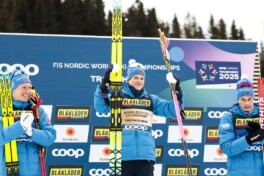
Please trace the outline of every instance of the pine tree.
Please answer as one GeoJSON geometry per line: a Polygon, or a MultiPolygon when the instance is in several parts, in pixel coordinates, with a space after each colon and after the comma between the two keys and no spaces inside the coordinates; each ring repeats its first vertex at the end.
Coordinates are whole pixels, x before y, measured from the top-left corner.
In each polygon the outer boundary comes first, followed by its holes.
{"type": "Polygon", "coordinates": [[[182,32],[180,26],[180,25],[177,18],[175,14],[174,13],[174,17],[172,23],[172,34],[171,32],[170,37],[179,38],[181,38],[182,34],[182,32]]]}

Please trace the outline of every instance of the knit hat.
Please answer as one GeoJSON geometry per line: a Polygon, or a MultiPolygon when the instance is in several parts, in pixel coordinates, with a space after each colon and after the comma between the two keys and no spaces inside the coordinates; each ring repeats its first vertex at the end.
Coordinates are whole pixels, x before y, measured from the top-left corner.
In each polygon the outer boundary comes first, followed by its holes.
{"type": "Polygon", "coordinates": [[[254,95],[253,84],[247,77],[247,75],[243,75],[241,76],[241,80],[240,80],[236,83],[237,87],[236,95],[237,97],[237,101],[240,97],[245,96],[250,96],[254,98],[254,95]]]}
{"type": "Polygon", "coordinates": [[[13,91],[20,85],[24,83],[31,83],[31,82],[27,74],[24,74],[26,73],[22,70],[18,70],[16,69],[12,71],[9,76],[10,76],[11,86],[11,90],[13,91]]]}
{"type": "Polygon", "coordinates": [[[135,75],[141,75],[145,77],[145,68],[142,64],[138,63],[137,63],[135,59],[131,59],[130,58],[128,67],[127,72],[127,81],[128,81],[135,75]]]}

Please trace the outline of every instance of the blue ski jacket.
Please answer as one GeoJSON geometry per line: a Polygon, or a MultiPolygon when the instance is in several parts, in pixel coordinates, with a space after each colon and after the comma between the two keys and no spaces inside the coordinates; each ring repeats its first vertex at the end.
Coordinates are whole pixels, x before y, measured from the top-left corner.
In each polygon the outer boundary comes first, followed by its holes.
{"type": "MultiPolygon", "coordinates": [[[[32,137],[28,137],[25,133],[20,123],[19,119],[13,124],[3,129],[2,116],[2,110],[0,107],[0,167],[0,176],[7,176],[6,170],[5,153],[5,144],[15,139],[17,142],[17,147],[19,166],[19,176],[40,176],[41,174],[39,157],[38,153],[39,145],[46,147],[52,145],[56,138],[56,131],[47,119],[47,115],[41,107],[39,107],[40,117],[39,124],[41,129],[36,129],[34,121],[32,124],[32,129],[33,133],[32,137]]],[[[18,110],[25,110],[29,107],[31,107],[31,102],[29,101],[25,103],[20,101],[13,100],[13,107],[18,110]]]]}
{"type": "MultiPolygon", "coordinates": [[[[124,110],[126,114],[122,114],[122,129],[123,127],[122,136],[122,161],[137,160],[151,160],[155,162],[155,142],[152,136],[151,131],[152,122],[148,121],[151,125],[147,126],[141,125],[137,125],[136,123],[132,123],[128,122],[128,123],[124,125],[125,120],[124,116],[133,114],[129,120],[133,120],[136,121],[138,117],[139,119],[141,114],[145,114],[148,112],[144,108],[142,109],[136,107],[136,106],[129,110],[130,111],[125,111],[124,107],[124,100],[123,98],[122,113],[124,110]]],[[[139,102],[142,100],[141,104],[145,104],[143,102],[149,100],[143,97],[149,97],[152,102],[152,107],[150,108],[153,113],[158,116],[163,116],[167,118],[171,118],[176,117],[175,112],[174,105],[173,101],[169,101],[162,99],[155,95],[148,95],[145,89],[139,98],[143,98],[136,101],[139,102]]],[[[105,103],[103,98],[100,92],[100,86],[98,86],[94,95],[94,106],[97,112],[106,114],[110,112],[110,107],[105,103]]],[[[132,105],[135,97],[125,82],[124,84],[122,92],[128,101],[132,100],[132,105]]],[[[108,93],[103,95],[106,97],[109,97],[108,93]]],[[[145,119],[148,117],[144,117],[145,119]]]]}
{"type": "Polygon", "coordinates": [[[238,104],[234,104],[230,111],[221,117],[219,127],[220,147],[221,151],[227,155],[227,176],[264,176],[263,155],[261,147],[261,143],[254,143],[251,147],[246,141],[245,137],[248,133],[244,128],[248,119],[254,117],[258,118],[259,110],[258,106],[254,105],[253,111],[248,114],[245,113],[242,108],[238,104]]]}

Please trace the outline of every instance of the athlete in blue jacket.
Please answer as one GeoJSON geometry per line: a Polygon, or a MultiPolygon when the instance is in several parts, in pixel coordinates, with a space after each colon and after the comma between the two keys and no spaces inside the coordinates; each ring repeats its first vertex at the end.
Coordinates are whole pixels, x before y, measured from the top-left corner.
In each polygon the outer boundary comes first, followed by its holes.
{"type": "Polygon", "coordinates": [[[50,146],[55,141],[56,137],[56,132],[48,119],[47,115],[41,107],[39,107],[39,117],[40,115],[39,124],[40,128],[38,129],[36,125],[32,111],[32,104],[29,98],[30,93],[32,88],[31,82],[27,75],[21,70],[16,70],[10,74],[11,80],[12,101],[15,121],[13,125],[3,128],[2,117],[2,108],[0,108],[0,170],[0,176],[7,176],[6,165],[6,157],[5,144],[6,144],[15,139],[17,143],[17,147],[19,170],[19,176],[41,176],[40,162],[38,153],[39,149],[39,146],[50,146]]]}
{"type": "MultiPolygon", "coordinates": [[[[145,71],[143,65],[134,60],[130,60],[127,72],[127,84],[124,83],[122,93],[123,93],[122,114],[122,130],[123,128],[122,137],[122,176],[153,176],[155,157],[155,142],[151,133],[153,114],[170,118],[176,117],[174,107],[173,101],[164,100],[155,95],[151,95],[147,93],[144,87],[145,79],[145,71]]],[[[94,95],[94,106],[97,112],[106,114],[109,113],[110,109],[108,102],[109,92],[107,85],[109,82],[109,75],[113,68],[113,64],[106,71],[102,83],[98,86],[94,95]]],[[[178,80],[176,89],[178,92],[178,99],[182,100],[182,95],[179,83],[179,78],[175,78],[178,80]]]]}
{"type": "Polygon", "coordinates": [[[260,129],[259,120],[259,110],[258,105],[254,104],[254,95],[253,86],[251,82],[244,76],[237,84],[237,97],[238,103],[233,105],[229,113],[227,113],[221,117],[219,126],[220,148],[227,156],[227,176],[264,176],[263,156],[261,142],[264,137],[264,129],[260,129]]]}

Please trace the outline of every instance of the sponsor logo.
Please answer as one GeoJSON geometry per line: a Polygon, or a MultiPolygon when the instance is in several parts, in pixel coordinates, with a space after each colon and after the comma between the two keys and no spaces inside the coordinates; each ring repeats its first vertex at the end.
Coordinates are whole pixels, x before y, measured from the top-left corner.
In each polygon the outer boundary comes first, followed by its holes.
{"type": "MultiPolygon", "coordinates": [[[[186,142],[193,143],[202,143],[202,126],[184,126],[183,131],[185,136],[186,142]]],[[[179,127],[174,125],[170,125],[168,128],[168,143],[182,143],[181,137],[179,132],[179,127]],[[174,133],[177,132],[179,133],[174,133]]]]}
{"type": "Polygon", "coordinates": [[[214,127],[206,127],[206,142],[217,143],[219,142],[219,140],[218,127],[216,126],[212,126],[214,127]]]}
{"type": "Polygon", "coordinates": [[[152,135],[154,138],[155,139],[156,139],[163,136],[163,131],[159,129],[157,130],[151,130],[152,134],[152,135]]]}
{"type": "Polygon", "coordinates": [[[124,128],[122,129],[127,130],[133,130],[131,129],[136,130],[147,131],[148,129],[148,127],[143,125],[124,125],[124,128]]]}
{"type": "Polygon", "coordinates": [[[86,143],[88,140],[89,129],[89,125],[54,125],[55,130],[56,128],[57,134],[57,139],[56,137],[55,143],[86,143]]]}
{"type": "Polygon", "coordinates": [[[155,149],[156,162],[162,162],[163,154],[163,145],[157,145],[155,149]]]}
{"type": "Polygon", "coordinates": [[[122,104],[122,106],[127,106],[125,107],[132,106],[138,106],[149,107],[151,104],[151,100],[137,99],[130,99],[124,98],[122,104]]]}
{"type": "Polygon", "coordinates": [[[95,126],[93,129],[93,134],[92,141],[95,142],[109,142],[109,127],[103,127],[95,126]]]}
{"type": "MultiPolygon", "coordinates": [[[[186,107],[185,106],[184,111],[186,115],[186,117],[183,121],[186,123],[195,124],[201,124],[202,122],[203,108],[197,107],[186,107]]],[[[170,122],[173,123],[177,123],[177,118],[170,118],[170,122]]]]}
{"type": "Polygon", "coordinates": [[[220,150],[219,145],[204,145],[204,156],[203,158],[204,162],[227,162],[227,156],[220,150]]]}
{"type": "Polygon", "coordinates": [[[56,122],[66,122],[64,121],[71,122],[89,122],[90,116],[90,107],[86,106],[57,106],[56,113],[55,123],[56,122]]]}
{"type": "Polygon", "coordinates": [[[212,119],[217,118],[221,118],[224,114],[228,112],[229,111],[209,111],[208,114],[209,119],[210,118],[214,118],[212,119]]]}
{"type": "Polygon", "coordinates": [[[24,71],[27,75],[31,76],[35,76],[36,75],[39,73],[39,67],[37,65],[33,64],[29,64],[25,66],[21,64],[15,64],[11,65],[4,63],[2,64],[0,64],[0,72],[6,73],[10,73],[11,72],[15,69],[19,69],[24,71]]]}
{"type": "Polygon", "coordinates": [[[236,127],[240,128],[244,128],[249,120],[250,121],[251,121],[259,123],[260,122],[259,117],[255,117],[257,118],[236,118],[235,125],[236,127]]]}
{"type": "Polygon", "coordinates": [[[110,113],[107,114],[96,112],[96,116],[99,117],[110,117],[110,113]]]}
{"type": "MultiPolygon", "coordinates": [[[[169,155],[173,157],[175,156],[179,157],[181,156],[185,156],[184,150],[178,149],[169,149],[168,152],[169,155]]],[[[191,159],[192,158],[197,157],[199,155],[199,151],[198,149],[194,149],[190,150],[188,148],[188,153],[191,159]]]]}
{"type": "MultiPolygon", "coordinates": [[[[188,168],[184,165],[167,165],[166,168],[166,176],[189,176],[190,174],[190,172],[188,168]]],[[[191,172],[192,172],[192,176],[198,176],[199,174],[199,166],[195,165],[192,165],[191,172]]]]}
{"type": "Polygon", "coordinates": [[[97,162],[95,163],[102,162],[109,162],[110,149],[109,145],[101,145],[97,144],[99,145],[92,144],[91,146],[90,144],[90,149],[89,162],[97,162]]]}
{"type": "Polygon", "coordinates": [[[89,174],[91,176],[106,176],[110,175],[110,171],[112,170],[108,169],[98,169],[92,168],[94,169],[90,169],[89,174]]]}
{"type": "Polygon", "coordinates": [[[225,176],[227,174],[227,170],[223,168],[218,168],[220,169],[214,168],[207,168],[204,170],[204,174],[208,176],[225,176]]]}
{"type": "Polygon", "coordinates": [[[84,155],[84,153],[85,153],[83,149],[53,149],[52,151],[52,155],[55,157],[64,157],[66,156],[71,157],[78,158],[84,155]]]}
{"type": "Polygon", "coordinates": [[[262,151],[262,146],[261,145],[259,146],[251,146],[246,150],[249,151],[254,151],[258,152],[262,151]]]}
{"type": "Polygon", "coordinates": [[[82,165],[62,165],[64,166],[58,165],[49,165],[49,176],[83,176],[83,170],[84,166],[82,165]]]}

